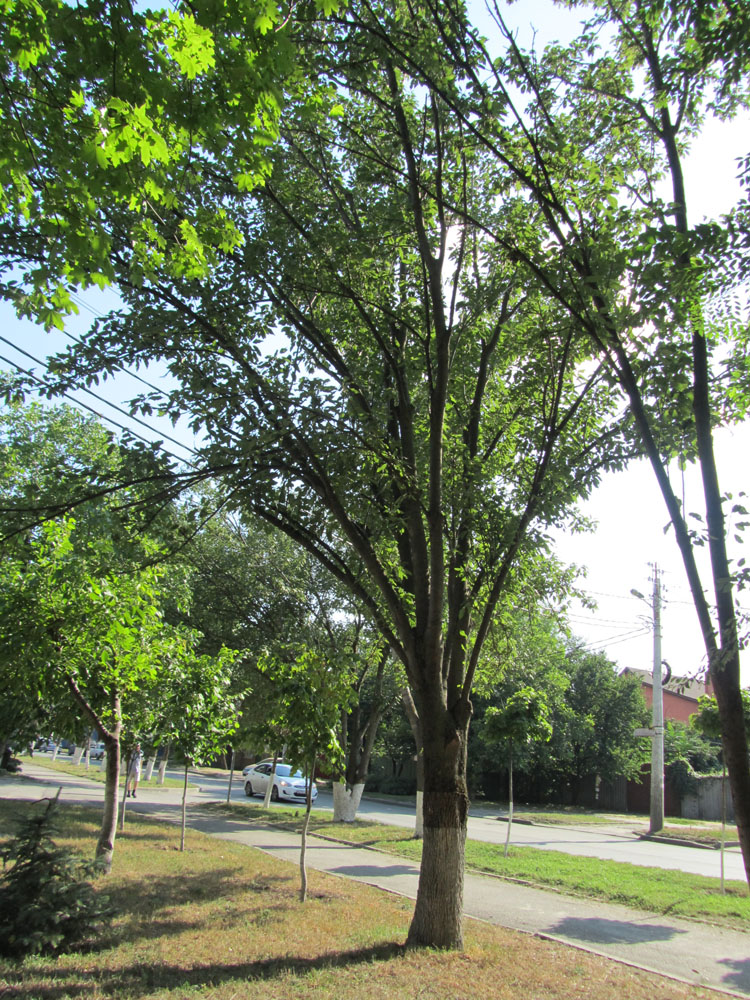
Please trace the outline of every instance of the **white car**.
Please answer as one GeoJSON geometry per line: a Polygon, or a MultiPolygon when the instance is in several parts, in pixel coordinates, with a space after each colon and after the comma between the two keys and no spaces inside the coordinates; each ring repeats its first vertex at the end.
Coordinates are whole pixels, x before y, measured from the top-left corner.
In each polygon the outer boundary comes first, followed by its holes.
{"type": "MultiPolygon", "coordinates": [[[[300,770],[293,771],[289,764],[279,762],[276,766],[270,798],[274,801],[293,801],[304,802],[306,798],[306,778],[300,770]]],[[[273,766],[273,761],[262,761],[254,765],[251,765],[243,769],[244,786],[245,794],[249,797],[256,795],[264,796],[270,779],[273,766]]],[[[311,790],[311,800],[315,801],[318,794],[317,786],[313,780],[311,790]]]]}

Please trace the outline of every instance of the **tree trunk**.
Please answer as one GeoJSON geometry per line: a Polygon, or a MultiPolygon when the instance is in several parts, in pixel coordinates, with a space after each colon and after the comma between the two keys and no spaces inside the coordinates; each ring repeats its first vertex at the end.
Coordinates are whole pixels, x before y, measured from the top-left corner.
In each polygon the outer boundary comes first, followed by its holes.
{"type": "Polygon", "coordinates": [[[381,651],[375,682],[375,692],[372,704],[362,722],[363,709],[359,701],[361,688],[356,688],[357,702],[349,713],[344,708],[341,719],[341,747],[346,760],[344,780],[333,784],[334,809],[333,822],[355,822],[368,772],[377,733],[385,708],[385,700],[383,696],[383,680],[386,665],[390,656],[388,646],[381,651]]]}
{"type": "Polygon", "coordinates": [[[147,759],[144,774],[144,781],[149,782],[152,780],[156,759],[156,756],[152,753],[147,759]]]}
{"type": "Polygon", "coordinates": [[[513,790],[513,743],[511,739],[509,742],[509,805],[507,829],[504,850],[504,857],[507,858],[511,834],[513,815],[513,807],[514,803],[513,790]]]}
{"type": "MultiPolygon", "coordinates": [[[[96,861],[103,872],[107,873],[111,870],[117,824],[117,798],[120,770],[121,704],[120,694],[116,691],[111,692],[111,712],[114,723],[108,728],[91,706],[79,688],[74,677],[68,674],[65,679],[74,700],[79,706],[98,732],[106,747],[106,770],[104,802],[101,827],[95,854],[96,861]]],[[[59,741],[56,745],[56,751],[59,746],[59,741]]]]}
{"type": "Polygon", "coordinates": [[[716,697],[720,720],[723,756],[729,779],[729,783],[734,804],[735,818],[747,880],[750,882],[750,769],[748,765],[748,754],[743,705],[738,677],[739,671],[739,652],[731,658],[737,662],[725,666],[721,664],[721,652],[717,654],[710,668],[710,676],[716,697]]]}
{"type": "Polygon", "coordinates": [[[415,825],[413,839],[422,839],[424,835],[424,754],[422,732],[418,713],[410,690],[406,688],[401,691],[402,702],[414,738],[416,750],[416,762],[417,784],[415,825]]]}
{"type": "Polygon", "coordinates": [[[233,779],[234,765],[235,753],[233,748],[230,753],[229,766],[229,775],[226,805],[230,804],[233,779]]]}
{"type": "Polygon", "coordinates": [[[185,764],[181,814],[181,832],[180,851],[184,853],[185,845],[186,815],[186,805],[188,782],[188,763],[187,760],[185,764]]]}
{"type": "Polygon", "coordinates": [[[270,807],[271,795],[276,772],[276,768],[278,759],[278,755],[276,751],[274,751],[273,762],[272,768],[267,785],[264,798],[263,807],[267,809],[270,807]]]}
{"type": "Polygon", "coordinates": [[[424,741],[425,787],[424,794],[424,832],[422,858],[416,904],[406,945],[459,949],[463,947],[462,923],[465,845],[468,808],[468,798],[466,782],[466,743],[468,720],[458,729],[447,710],[437,711],[420,711],[424,741]]]}
{"type": "Polygon", "coordinates": [[[126,768],[125,782],[123,787],[120,811],[120,832],[124,831],[126,811],[127,794],[128,786],[128,771],[130,765],[128,761],[126,768]]]}
{"type": "Polygon", "coordinates": [[[303,904],[306,900],[307,888],[306,853],[307,835],[312,805],[312,784],[315,768],[316,761],[314,758],[308,772],[306,779],[306,808],[301,837],[300,862],[300,875],[301,879],[300,888],[300,900],[303,904]]]}
{"type": "Polygon", "coordinates": [[[355,821],[365,784],[361,782],[348,787],[346,781],[338,781],[333,783],[333,801],[334,805],[333,816],[333,822],[339,822],[350,823],[355,821]]]}
{"type": "Polygon", "coordinates": [[[159,765],[157,783],[159,786],[164,785],[171,743],[168,743],[164,749],[163,757],[159,765]]]}
{"type": "Polygon", "coordinates": [[[117,797],[119,785],[120,769],[120,748],[119,739],[110,740],[106,739],[105,765],[106,771],[104,801],[101,826],[95,854],[97,863],[106,874],[111,871],[118,816],[118,804],[117,797]]]}

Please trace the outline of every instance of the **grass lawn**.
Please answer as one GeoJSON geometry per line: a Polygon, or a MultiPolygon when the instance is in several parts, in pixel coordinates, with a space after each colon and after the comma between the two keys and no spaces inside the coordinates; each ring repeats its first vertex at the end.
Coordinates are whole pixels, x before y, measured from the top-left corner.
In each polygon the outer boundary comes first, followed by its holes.
{"type": "MultiPolygon", "coordinates": [[[[659,834],[654,835],[655,838],[678,839],[685,839],[695,843],[706,845],[719,849],[721,842],[721,824],[716,822],[700,821],[692,819],[676,819],[670,818],[665,823],[664,830],[659,834]]],[[[737,829],[733,824],[727,824],[725,835],[725,844],[739,844],[737,829]]]]}
{"type": "MultiPolygon", "coordinates": [[[[593,811],[578,807],[553,807],[545,808],[514,805],[514,819],[529,822],[550,825],[615,825],[629,826],[635,829],[648,824],[648,817],[635,814],[619,814],[593,811]]],[[[483,810],[497,812],[499,816],[507,817],[509,804],[478,801],[471,804],[483,810]]]]}
{"type": "MultiPolygon", "coordinates": [[[[59,758],[53,761],[47,756],[30,757],[26,755],[18,755],[21,762],[27,761],[55,771],[89,779],[101,783],[105,783],[105,772],[100,766],[100,762],[91,762],[87,770],[84,762],[78,765],[72,764],[72,758],[59,758]]],[[[142,776],[140,784],[154,790],[169,787],[183,787],[182,779],[166,778],[162,786],[157,784],[156,773],[155,769],[153,779],[147,783],[142,776]]],[[[119,785],[124,786],[126,769],[122,765],[119,785]]]]}
{"type": "MultiPolygon", "coordinates": [[[[649,816],[645,814],[622,814],[592,811],[577,807],[557,807],[543,808],[516,806],[514,810],[514,817],[517,821],[548,825],[590,826],[619,826],[639,832],[647,833],[649,826],[649,816]]],[[[715,822],[669,817],[665,820],[664,837],[677,837],[695,842],[719,847],[721,839],[721,823],[715,822]]],[[[503,817],[507,817],[507,804],[487,803],[477,803],[483,808],[494,811],[503,817]]],[[[737,842],[737,831],[734,825],[728,823],[726,831],[726,842],[737,842]]]]}
{"type": "MultiPolygon", "coordinates": [[[[750,895],[746,882],[725,882],[726,893],[721,895],[719,880],[683,872],[643,867],[624,863],[570,855],[561,852],[511,846],[508,858],[504,859],[502,846],[468,839],[466,849],[467,868],[505,878],[661,913],[701,920],[750,931],[750,895]]],[[[319,835],[366,845],[418,861],[421,855],[421,842],[413,839],[403,828],[361,821],[351,824],[335,824],[324,814],[312,815],[311,830],[319,835]]],[[[292,810],[266,810],[251,804],[235,804],[229,807],[216,805],[212,808],[245,811],[251,809],[267,822],[299,827],[303,819],[292,810]]]]}
{"type": "MultiPolygon", "coordinates": [[[[109,896],[117,914],[101,939],[86,950],[54,958],[31,958],[19,963],[0,960],[0,994],[19,1000],[178,1000],[307,1000],[408,1000],[519,1000],[574,1000],[694,1000],[721,996],[711,990],[683,985],[568,947],[467,920],[465,950],[461,953],[404,950],[412,902],[347,880],[310,871],[310,899],[299,904],[297,868],[242,846],[189,831],[187,852],[178,852],[178,829],[135,817],[117,841],[113,873],[97,883],[109,896]]],[[[98,827],[97,811],[65,807],[66,831],[59,841],[90,854],[98,827]]],[[[29,805],[0,800],[0,836],[8,836],[17,815],[29,805]]]]}

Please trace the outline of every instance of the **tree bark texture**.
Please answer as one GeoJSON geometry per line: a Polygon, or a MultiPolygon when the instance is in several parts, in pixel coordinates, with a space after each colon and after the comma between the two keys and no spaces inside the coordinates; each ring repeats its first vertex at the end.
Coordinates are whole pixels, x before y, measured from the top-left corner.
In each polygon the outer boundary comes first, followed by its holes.
{"type": "Polygon", "coordinates": [[[420,713],[424,738],[424,768],[425,772],[423,848],[417,899],[407,941],[408,945],[459,949],[463,947],[462,917],[465,845],[467,825],[468,799],[466,780],[466,739],[468,731],[468,719],[460,729],[454,726],[449,711],[427,713],[424,708],[420,713]]]}
{"type": "Polygon", "coordinates": [[[451,949],[463,947],[462,919],[464,866],[466,831],[466,810],[462,807],[461,796],[452,793],[424,792],[424,830],[422,856],[417,900],[407,940],[409,946],[426,946],[451,949]]]}

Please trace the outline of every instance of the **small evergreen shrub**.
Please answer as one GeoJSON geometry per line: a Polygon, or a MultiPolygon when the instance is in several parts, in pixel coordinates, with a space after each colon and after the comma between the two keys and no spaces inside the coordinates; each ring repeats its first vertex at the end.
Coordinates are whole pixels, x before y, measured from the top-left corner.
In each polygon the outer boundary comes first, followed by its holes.
{"type": "Polygon", "coordinates": [[[25,818],[16,837],[2,848],[3,870],[0,880],[0,954],[11,957],[20,957],[31,954],[62,952],[95,935],[111,912],[105,898],[95,892],[89,880],[96,874],[96,863],[84,861],[70,851],[57,847],[52,838],[58,831],[57,823],[59,807],[56,799],[46,801],[45,808],[25,818]]]}

